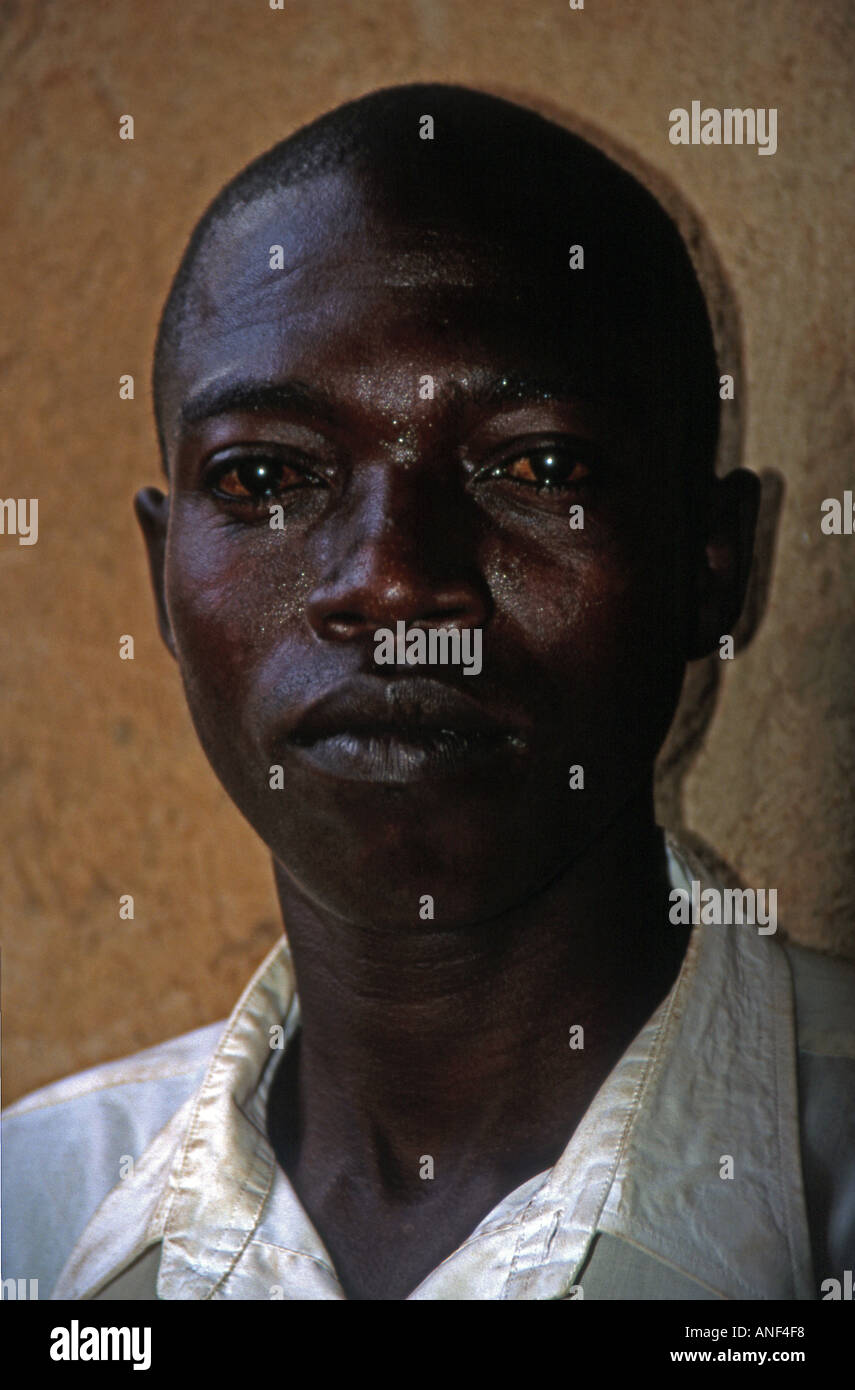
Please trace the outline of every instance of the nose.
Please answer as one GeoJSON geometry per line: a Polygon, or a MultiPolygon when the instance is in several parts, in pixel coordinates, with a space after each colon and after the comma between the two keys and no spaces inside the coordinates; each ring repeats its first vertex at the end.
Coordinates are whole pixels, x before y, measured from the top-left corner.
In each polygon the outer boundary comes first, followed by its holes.
{"type": "Polygon", "coordinates": [[[416,470],[378,468],[365,477],[346,514],[327,527],[323,536],[319,570],[322,576],[307,602],[307,617],[315,633],[324,640],[349,640],[372,636],[377,629],[404,620],[408,626],[483,627],[490,615],[490,596],[478,567],[466,495],[449,480],[418,478],[416,470]]]}

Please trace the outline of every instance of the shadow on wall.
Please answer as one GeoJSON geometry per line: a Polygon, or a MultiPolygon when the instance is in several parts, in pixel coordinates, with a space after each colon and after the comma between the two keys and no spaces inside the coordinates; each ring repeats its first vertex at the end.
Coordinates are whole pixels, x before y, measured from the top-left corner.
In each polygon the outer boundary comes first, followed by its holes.
{"type": "MultiPolygon", "coordinates": [[[[708,232],[697,213],[688,204],[682,193],[657,169],[589,123],[552,104],[515,89],[495,87],[495,94],[533,109],[595,145],[649,189],[677,224],[689,251],[707,301],[719,363],[737,382],[736,397],[722,408],[716,471],[721,476],[741,465],[746,411],[746,386],[741,319],[736,296],[708,232]]],[[[657,820],[691,850],[711,874],[729,887],[747,887],[737,874],[702,837],[686,827],[682,788],[713,719],[721,686],[723,664],[717,652],[688,666],[680,704],[656,766],[655,795],[657,820]]],[[[762,488],[753,562],[743,611],[733,634],[735,655],[748,647],[763,621],[770,591],[784,491],[784,478],[772,469],[759,474],[762,488]]]]}
{"type": "MultiPolygon", "coordinates": [[[[717,653],[689,665],[676,717],[657,761],[655,788],[657,820],[697,855],[704,866],[727,887],[748,887],[730,866],[697,834],[684,825],[683,783],[700,749],[715,712],[721,685],[723,663],[717,653]]],[[[746,599],[740,619],[733,633],[735,654],[744,650],[753,639],[765,615],[771,581],[784,488],[782,476],[771,469],[760,474],[762,488],[754,555],[746,599]]]]}

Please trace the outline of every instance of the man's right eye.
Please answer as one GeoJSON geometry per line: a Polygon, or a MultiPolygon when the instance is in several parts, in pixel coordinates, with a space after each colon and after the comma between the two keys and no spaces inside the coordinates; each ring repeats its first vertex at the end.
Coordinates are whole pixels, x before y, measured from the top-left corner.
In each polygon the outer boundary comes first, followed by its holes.
{"type": "Polygon", "coordinates": [[[319,480],[307,472],[284,460],[271,456],[253,455],[221,461],[209,476],[211,489],[215,495],[233,502],[262,506],[286,492],[305,487],[319,485],[319,480]]]}

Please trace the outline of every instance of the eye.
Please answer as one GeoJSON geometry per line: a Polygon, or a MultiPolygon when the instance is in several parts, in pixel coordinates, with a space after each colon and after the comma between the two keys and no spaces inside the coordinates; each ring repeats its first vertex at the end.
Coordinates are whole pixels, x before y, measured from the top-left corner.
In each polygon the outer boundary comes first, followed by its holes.
{"type": "Polygon", "coordinates": [[[585,440],[563,445],[550,445],[527,449],[512,459],[492,467],[489,471],[489,476],[509,479],[540,491],[555,492],[581,484],[590,477],[595,465],[595,453],[585,440]]]}
{"type": "Polygon", "coordinates": [[[245,455],[218,462],[210,474],[210,484],[215,495],[235,502],[262,505],[286,492],[309,486],[319,486],[319,480],[306,471],[282,459],[266,455],[245,455]]]}

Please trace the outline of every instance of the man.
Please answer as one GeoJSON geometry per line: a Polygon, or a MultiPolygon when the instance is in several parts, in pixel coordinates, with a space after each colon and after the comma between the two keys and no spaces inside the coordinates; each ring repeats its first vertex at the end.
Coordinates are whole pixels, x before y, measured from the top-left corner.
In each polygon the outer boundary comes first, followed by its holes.
{"type": "Polygon", "coordinates": [[[691,925],[673,903],[721,889],[654,824],[652,765],[674,714],[687,662],[713,652],[738,618],[749,568],[759,485],[743,470],[715,477],[719,372],[704,300],[678,232],[648,192],[587,143],[517,106],[457,88],[425,86],[378,92],[327,115],[256,161],[223,190],[192,236],[165,308],[154,361],[155,406],[170,495],[149,487],[137,496],[164,641],[176,659],[195,726],[216,775],[270,850],[288,941],[268,957],[227,1023],[57,1085],[14,1107],[6,1132],[16,1264],[7,1274],[43,1273],[57,1298],[276,1299],[812,1298],[852,1250],[852,1121],[843,1118],[853,1072],[852,975],[751,925],[691,925]],[[445,665],[427,639],[443,631],[445,665]]]}

